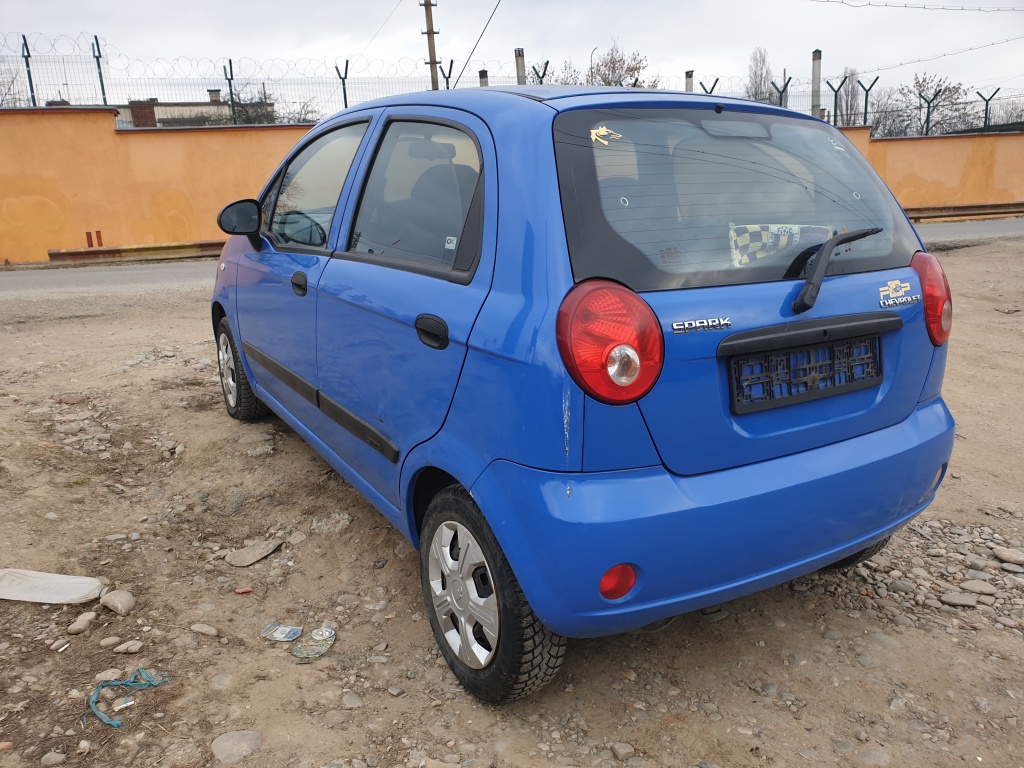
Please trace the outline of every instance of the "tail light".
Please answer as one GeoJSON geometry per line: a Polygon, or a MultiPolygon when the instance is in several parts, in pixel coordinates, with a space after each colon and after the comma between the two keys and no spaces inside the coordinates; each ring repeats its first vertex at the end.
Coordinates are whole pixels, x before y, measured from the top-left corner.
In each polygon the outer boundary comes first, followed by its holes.
{"type": "Polygon", "coordinates": [[[659,323],[653,311],[636,293],[619,284],[602,280],[594,280],[581,283],[571,290],[560,307],[557,322],[557,340],[562,358],[573,380],[591,397],[608,404],[626,404],[638,400],[650,391],[661,373],[664,357],[664,341],[659,323]]]}
{"type": "Polygon", "coordinates": [[[602,577],[599,583],[599,593],[608,600],[618,600],[630,592],[636,583],[637,577],[635,569],[630,564],[619,564],[609,569],[602,577]]]}
{"type": "Polygon", "coordinates": [[[918,274],[922,287],[927,332],[934,346],[940,346],[946,342],[950,335],[952,323],[952,301],[950,289],[942,267],[934,256],[920,250],[913,257],[911,266],[918,274]]]}

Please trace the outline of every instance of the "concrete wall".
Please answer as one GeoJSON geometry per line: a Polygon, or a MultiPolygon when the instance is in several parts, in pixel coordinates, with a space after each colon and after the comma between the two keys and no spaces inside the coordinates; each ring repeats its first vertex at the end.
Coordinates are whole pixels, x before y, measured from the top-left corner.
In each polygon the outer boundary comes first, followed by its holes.
{"type": "Polygon", "coordinates": [[[225,204],[244,197],[255,197],[284,155],[308,130],[308,126],[281,126],[115,131],[117,110],[101,108],[0,109],[0,263],[46,262],[49,249],[86,248],[85,232],[101,231],[104,246],[185,242],[225,237],[216,225],[216,215],[225,204]]]}
{"type": "MultiPolygon", "coordinates": [[[[45,262],[50,249],[85,248],[87,232],[101,231],[104,247],[199,241],[224,237],[215,224],[217,211],[236,198],[255,197],[282,157],[309,129],[303,126],[277,126],[115,131],[116,110],[104,108],[59,108],[0,110],[0,263],[45,262]]],[[[1024,201],[1024,134],[870,140],[867,128],[846,129],[846,133],[871,162],[905,207],[939,206],[1024,201]]]]}
{"type": "Polygon", "coordinates": [[[843,128],[846,135],[865,156],[893,192],[900,204],[907,208],[1019,202],[1024,202],[1024,133],[985,134],[886,139],[869,139],[870,128],[843,128]]]}

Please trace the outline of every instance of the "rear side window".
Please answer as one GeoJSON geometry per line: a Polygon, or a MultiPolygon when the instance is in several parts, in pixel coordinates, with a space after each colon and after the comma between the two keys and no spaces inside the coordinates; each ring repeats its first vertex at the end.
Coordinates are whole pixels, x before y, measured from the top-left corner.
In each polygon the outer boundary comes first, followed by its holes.
{"type": "Polygon", "coordinates": [[[322,136],[300,151],[289,164],[277,191],[272,214],[269,218],[268,233],[276,244],[287,246],[292,244],[306,247],[325,248],[342,187],[368,124],[363,122],[340,128],[322,136]]]}
{"type": "Polygon", "coordinates": [[[395,122],[389,126],[370,170],[357,214],[349,247],[349,252],[365,255],[375,261],[434,272],[467,271],[478,249],[479,232],[470,213],[480,178],[481,162],[477,144],[469,134],[450,126],[415,122],[395,122]]]}
{"type": "Polygon", "coordinates": [[[909,265],[918,242],[891,195],[868,164],[839,132],[817,121],[767,114],[687,109],[608,109],[565,112],[556,119],[554,132],[561,196],[575,280],[599,276],[614,279],[639,291],[794,279],[807,262],[807,252],[839,232],[882,226],[883,233],[844,246],[832,259],[828,275],[909,265]]]}

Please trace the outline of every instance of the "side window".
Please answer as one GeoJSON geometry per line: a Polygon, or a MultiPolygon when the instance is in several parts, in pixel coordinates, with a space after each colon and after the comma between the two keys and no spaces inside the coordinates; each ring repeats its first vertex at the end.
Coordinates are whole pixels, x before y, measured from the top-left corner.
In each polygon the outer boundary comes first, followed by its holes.
{"type": "Polygon", "coordinates": [[[323,248],[327,246],[328,235],[342,187],[368,124],[364,122],[347,126],[324,135],[302,150],[290,163],[284,173],[280,184],[264,203],[273,207],[273,213],[266,218],[268,232],[276,244],[323,248]]]}
{"type": "Polygon", "coordinates": [[[350,252],[371,255],[376,259],[443,270],[466,269],[467,254],[478,247],[479,227],[473,225],[476,215],[469,216],[481,169],[481,159],[476,143],[466,132],[447,126],[412,122],[394,122],[387,130],[368,176],[349,246],[350,252]]]}

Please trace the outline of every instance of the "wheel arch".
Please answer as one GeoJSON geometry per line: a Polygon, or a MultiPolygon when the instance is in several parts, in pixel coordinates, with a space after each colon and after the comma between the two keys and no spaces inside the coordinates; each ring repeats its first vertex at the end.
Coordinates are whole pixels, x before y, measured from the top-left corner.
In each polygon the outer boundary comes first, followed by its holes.
{"type": "Polygon", "coordinates": [[[419,470],[413,478],[409,495],[409,510],[410,516],[409,533],[413,543],[418,549],[419,543],[419,536],[424,518],[430,503],[438,493],[444,489],[453,485],[462,485],[453,475],[436,466],[426,466],[419,470]]]}
{"type": "Polygon", "coordinates": [[[211,317],[215,338],[220,320],[227,316],[227,313],[222,304],[219,300],[213,300],[211,307],[211,317]]]}

